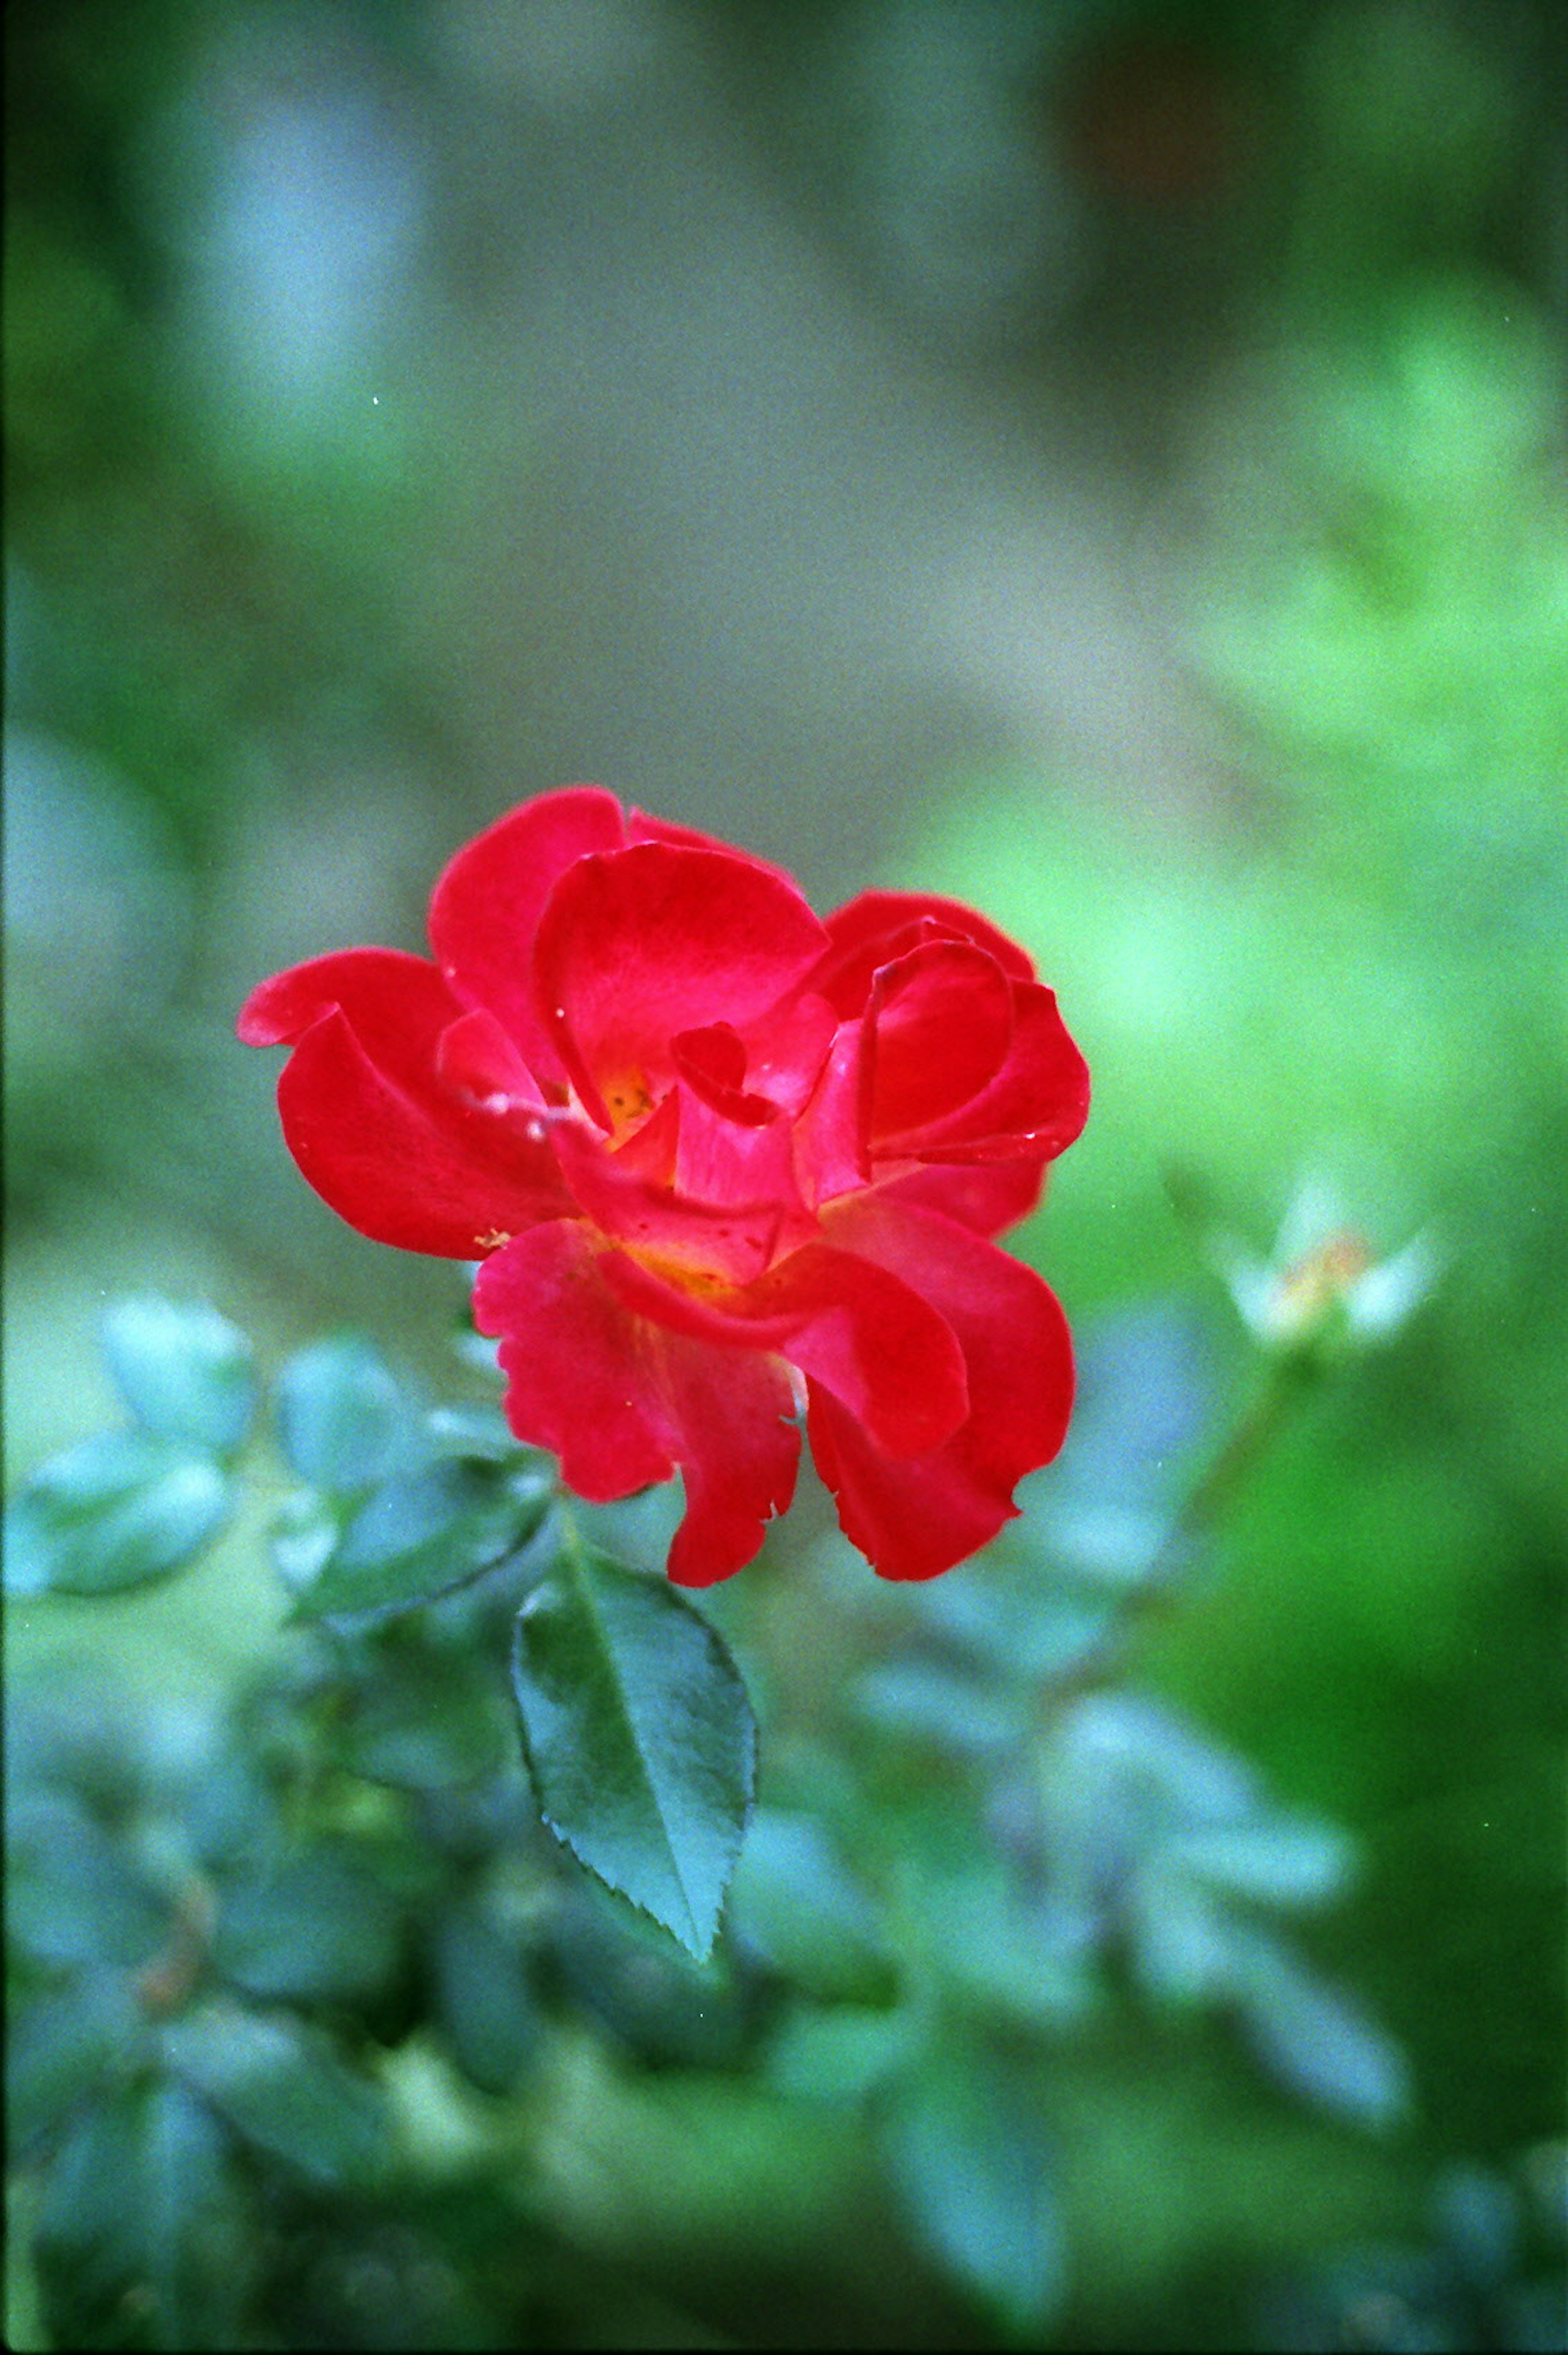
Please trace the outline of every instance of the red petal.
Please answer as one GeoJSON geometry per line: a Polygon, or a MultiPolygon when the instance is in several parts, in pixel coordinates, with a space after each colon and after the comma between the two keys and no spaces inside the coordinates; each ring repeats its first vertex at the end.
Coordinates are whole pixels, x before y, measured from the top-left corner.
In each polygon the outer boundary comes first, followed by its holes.
{"type": "Polygon", "coordinates": [[[725,1210],[768,1203],[774,1211],[773,1256],[805,1239],[816,1223],[800,1198],[795,1175],[794,1141],[789,1122],[774,1112],[763,1121],[734,1121],[718,1111],[697,1092],[681,1083],[674,1092],[679,1104],[679,1132],[674,1181],[686,1198],[725,1210]]]}
{"type": "Polygon", "coordinates": [[[792,890],[799,890],[794,878],[780,867],[752,853],[728,844],[702,831],[654,816],[635,806],[627,815],[626,836],[628,843],[656,842],[677,847],[706,849],[741,859],[785,882],[792,890]]]}
{"type": "Polygon", "coordinates": [[[1039,985],[1015,985],[1015,1029],[1008,1058],[992,1083],[953,1114],[878,1144],[881,1153],[937,1161],[1049,1159],[1061,1153],[1081,1133],[1089,1109],[1090,1083],[1087,1066],[1061,1019],[1053,992],[1039,985]]]}
{"type": "Polygon", "coordinates": [[[1009,1047],[1014,1024],[1013,985],[989,953],[967,943],[933,941],[876,973],[868,1008],[874,1071],[869,1117],[873,1153],[878,1138],[922,1128],[961,1110],[996,1078],[1009,1047]]]}
{"type": "Polygon", "coordinates": [[[257,986],[246,1000],[236,1023],[239,1038],[248,1045],[294,1044],[325,1012],[341,1007],[368,1055],[390,1077],[404,1084],[427,1085],[433,1071],[435,1040],[463,1010],[431,962],[404,952],[382,948],[354,948],[320,956],[280,972],[257,986]]]}
{"type": "Polygon", "coordinates": [[[785,1366],[773,1355],[734,1356],[665,1335],[667,1379],[672,1412],[680,1433],[675,1452],[683,1472],[687,1510],[668,1553],[667,1573],[677,1584],[709,1585],[748,1563],[761,1548],[767,1520],[786,1511],[794,1493],[801,1444],[793,1389],[785,1366]]]}
{"type": "Polygon", "coordinates": [[[461,1011],[432,964],[398,951],[362,948],[316,959],[274,976],[251,994],[240,1016],[240,1035],[251,1044],[297,1042],[279,1082],[279,1104],[286,1140],[307,1181],[357,1231],[397,1247],[468,1259],[489,1247],[485,1238],[560,1215],[568,1201],[549,1149],[457,1100],[435,1075],[440,1040],[461,1011]]]}
{"type": "Polygon", "coordinates": [[[1034,1160],[946,1166],[936,1162],[927,1163],[876,1187],[878,1200],[901,1202],[940,1212],[980,1235],[994,1239],[1030,1214],[1039,1202],[1044,1180],[1044,1164],[1034,1160]]]}
{"type": "Polygon", "coordinates": [[[795,1125],[795,1147],[798,1180],[803,1199],[813,1208],[847,1193],[860,1190],[870,1181],[868,1137],[870,1074],[863,1050],[863,1024],[859,1020],[843,1023],[838,1028],[813,1098],[795,1125]]]}
{"type": "Polygon", "coordinates": [[[828,996],[842,1017],[856,1015],[863,1008],[875,973],[881,964],[918,945],[922,937],[966,940],[987,950],[1010,977],[1029,982],[1035,978],[1035,967],[1026,953],[982,915],[960,902],[934,894],[872,890],[859,895],[824,921],[833,947],[812,985],[828,996]]]}
{"type": "Polygon", "coordinates": [[[1052,1459],[1065,1433],[1074,1389],[1071,1341],[1061,1306],[1038,1274],[939,1215],[869,1198],[832,1214],[830,1231],[837,1241],[915,1282],[959,1337],[967,1369],[971,1412],[952,1437],[925,1454],[895,1460],[825,1387],[812,1386],[808,1428],[818,1471],[837,1497],[841,1527],[881,1576],[897,1579],[930,1577],[969,1557],[1015,1515],[1011,1494],[1019,1477],[1052,1459]]]}
{"type": "Polygon", "coordinates": [[[551,1136],[561,1171],[577,1204],[603,1235],[626,1248],[657,1257],[695,1278],[715,1280],[727,1286],[748,1284],[770,1265],[784,1211],[777,1199],[762,1199],[720,1206],[691,1199],[629,1169],[579,1122],[559,1123],[551,1136]]]}
{"type": "Polygon", "coordinates": [[[697,1293],[667,1283],[635,1260],[609,1253],[603,1263],[605,1281],[635,1313],[689,1337],[731,1348],[773,1350],[830,1390],[891,1455],[911,1455],[933,1446],[955,1429],[969,1411],[962,1353],[944,1318],[912,1285],[858,1253],[810,1243],[744,1290],[697,1293]]]}
{"type": "Polygon", "coordinates": [[[831,1005],[818,995],[803,993],[793,996],[746,1028],[747,1074],[751,1087],[792,1117],[801,1113],[817,1085],[838,1026],[831,1005]]]}
{"type": "Polygon", "coordinates": [[[596,786],[573,786],[532,799],[493,824],[456,854],[437,881],[430,908],[430,935],[437,958],[463,1007],[485,1007],[503,1022],[538,1078],[559,1082],[566,1077],[547,1033],[534,986],[534,939],[546,901],[560,876],[582,855],[616,848],[626,838],[620,805],[613,795],[596,786]]]}
{"type": "Polygon", "coordinates": [[[723,1021],[740,1028],[770,1010],[818,959],[825,937],[819,922],[787,881],[739,857],[649,841],[613,854],[581,858],[560,879],[540,922],[537,946],[537,976],[557,1050],[585,1105],[608,1128],[603,1096],[628,1085],[656,1098],[675,1075],[669,1042],[677,1033],[723,1021]]]}
{"type": "Polygon", "coordinates": [[[682,1080],[710,1109],[726,1119],[748,1126],[760,1126],[777,1117],[777,1107],[766,1098],[742,1088],[747,1067],[747,1051],[738,1034],[729,1023],[719,1023],[679,1034],[670,1042],[674,1066],[682,1080]]]}
{"type": "Polygon", "coordinates": [[[671,1476],[675,1465],[671,1436],[646,1337],[601,1281],[599,1251],[583,1221],[562,1220],[537,1226],[487,1260],[475,1281],[474,1313],[478,1330],[501,1339],[500,1361],[508,1380],[506,1405],[510,1426],[524,1443],[549,1449],[560,1457],[566,1485],[592,1502],[611,1501],[671,1476]]]}
{"type": "Polygon", "coordinates": [[[475,1008],[460,1017],[443,1032],[437,1044],[436,1071],[442,1082],[466,1102],[496,1114],[521,1108],[546,1110],[546,1098],[514,1043],[496,1018],[484,1008],[475,1008]]]}
{"type": "Polygon", "coordinates": [[[305,1033],[279,1079],[279,1105],[284,1136],[304,1177],[336,1212],[362,1234],[400,1248],[465,1260],[479,1256],[501,1238],[559,1214],[566,1199],[552,1160],[542,1145],[532,1153],[507,1128],[449,1100],[436,1113],[392,1083],[366,1053],[344,1011],[334,1008],[305,1033]]]}
{"type": "Polygon", "coordinates": [[[507,1413],[518,1437],[559,1455],[566,1485],[593,1501],[610,1501],[683,1469],[688,1510],[669,1552],[669,1575],[680,1583],[707,1585],[754,1558],[768,1518],[788,1508],[800,1451],[788,1373],[775,1358],[720,1351],[632,1316],[604,1285],[592,1241],[580,1222],[539,1227],[485,1263],[475,1286],[475,1313],[481,1330],[502,1337],[501,1362],[509,1378],[507,1413]]]}

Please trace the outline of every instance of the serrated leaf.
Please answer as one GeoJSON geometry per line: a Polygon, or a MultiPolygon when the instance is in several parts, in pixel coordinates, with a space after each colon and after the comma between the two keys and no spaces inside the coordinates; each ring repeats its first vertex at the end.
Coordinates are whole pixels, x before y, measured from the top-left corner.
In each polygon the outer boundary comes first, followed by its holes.
{"type": "Polygon", "coordinates": [[[1054,2189],[1051,2154],[1037,2097],[1028,2077],[986,2046],[947,2044],[897,2086],[890,2098],[882,2127],[889,2169],[918,2238],[947,2274],[995,2312],[1013,2331],[1041,2332],[1061,2304],[1064,2287],[1064,2241],[1054,2189]]]}
{"type": "Polygon", "coordinates": [[[750,1808],[755,1772],[755,1727],[744,1686],[727,1649],[709,1622],[662,1578],[633,1572],[602,1555],[573,1550],[539,1584],[517,1618],[512,1670],[527,1762],[545,1824],[608,1887],[643,1908],[699,1959],[712,1944],[750,1808]]]}
{"type": "Polygon", "coordinates": [[[212,1947],[212,1966],[219,1977],[258,1998],[324,2003],[365,2002],[382,1991],[398,1966],[400,1954],[400,1913],[391,1892],[350,1858],[323,1845],[283,1859],[272,1869],[238,1877],[224,1893],[212,1947]]]}
{"type": "Polygon", "coordinates": [[[413,1433],[411,1409],[389,1367],[378,1350],[356,1336],[337,1336],[315,1343],[289,1359],[277,1383],[277,1415],[283,1453],[293,1470],[312,1486],[336,1495],[354,1494],[386,1479],[406,1461],[413,1433]]]}
{"type": "Polygon", "coordinates": [[[317,1574],[296,1593],[293,1616],[304,1619],[406,1609],[433,1599],[476,1577],[524,1545],[539,1529],[553,1498],[549,1474],[535,1466],[513,1467],[453,1458],[390,1481],[376,1491],[354,1516],[317,1574]]]}
{"type": "Polygon", "coordinates": [[[21,2008],[12,2025],[6,2047],[5,2119],[7,2145],[13,2159],[24,2159],[52,2138],[112,2069],[133,2052],[144,2021],[126,1976],[102,1969],[85,1971],[66,1986],[21,2008]]]}
{"type": "Polygon", "coordinates": [[[558,1911],[550,1937],[555,1977],[603,2030],[641,2062],[655,2067],[720,2069],[735,2066],[745,2052],[752,2014],[747,1997],[720,1948],[700,1961],[673,1941],[666,1928],[592,1881],[585,1881],[558,1911]]]}
{"type": "Polygon", "coordinates": [[[212,1459],[178,1442],[136,1431],[94,1436],[48,1462],[22,1487],[5,1510],[5,1591],[19,1598],[51,1593],[89,1596],[122,1591],[159,1580],[189,1561],[214,1538],[229,1516],[233,1497],[228,1476],[212,1459]]]}
{"type": "Polygon", "coordinates": [[[385,2173],[392,2139],[391,2110],[381,2086],[345,2063],[326,2036],[283,2014],[261,2014],[215,2002],[168,2025],[164,2044],[170,2070],[213,2105],[244,2140],[328,2187],[368,2186],[385,2173]]]}
{"type": "Polygon", "coordinates": [[[848,1873],[822,1827],[809,1816],[761,1808],[750,1825],[731,1890],[731,1917],[735,1931],[805,1991],[825,1999],[870,2004],[891,1999],[896,1975],[869,1897],[848,1873]]]}
{"type": "Polygon", "coordinates": [[[257,2223],[223,2128],[204,2105],[177,2085],[144,2083],[125,2088],[83,2118],[63,2144],[45,2179],[35,2250],[52,2343],[62,2346],[187,2349],[241,2344],[240,2325],[255,2263],[257,2223]]]}
{"type": "Polygon", "coordinates": [[[110,1372],[118,1390],[143,1427],[154,1435],[229,1456],[242,1444],[254,1417],[258,1393],[253,1351],[246,1336],[206,1303],[175,1301],[155,1294],[118,1300],[102,1317],[102,1343],[110,1372]]]}
{"type": "Polygon", "coordinates": [[[532,2057],[539,2034],[535,2008],[518,1948],[480,1907],[471,1902],[458,1902],[445,1909],[433,1927],[431,1954],[438,2023],[461,2070],[481,2090],[498,2095],[511,2090],[532,2057]]]}

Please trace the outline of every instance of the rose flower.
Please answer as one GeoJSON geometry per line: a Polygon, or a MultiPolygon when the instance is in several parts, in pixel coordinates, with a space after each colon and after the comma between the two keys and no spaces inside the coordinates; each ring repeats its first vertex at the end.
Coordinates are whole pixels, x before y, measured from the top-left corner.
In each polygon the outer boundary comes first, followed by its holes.
{"type": "Polygon", "coordinates": [[[556,1453],[567,1486],[603,1503],[683,1472],[686,1509],[667,1565],[677,1582],[709,1584],[747,1563],[794,1493],[802,1417],[845,1532],[884,1577],[926,1578],[973,1554],[1014,1514],[1014,1484],[1056,1454],[1068,1422],[1074,1378],[1066,1319],[1045,1283],[991,1242],[1038,1202],[1046,1163],[1075,1138],[1088,1111],[1088,1071],[1026,954],[975,911],[933,895],[869,890],[822,922],[780,870],[582,785],[538,797],[496,822],[456,855],[435,885],[429,924],[436,963],[387,948],[354,948],[297,964],[258,986],[239,1018],[244,1042],[293,1048],[278,1088],[284,1138],[307,1181],[356,1230],[398,1248],[481,1262],[474,1293],[478,1328],[499,1340],[508,1422],[520,1440],[556,1453]]]}

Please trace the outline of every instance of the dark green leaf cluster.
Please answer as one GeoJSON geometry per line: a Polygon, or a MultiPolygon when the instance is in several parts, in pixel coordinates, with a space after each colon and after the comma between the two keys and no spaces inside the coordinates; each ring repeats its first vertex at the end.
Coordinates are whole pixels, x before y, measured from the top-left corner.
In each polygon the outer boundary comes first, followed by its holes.
{"type": "Polygon", "coordinates": [[[1398,2243],[1369,2243],[1341,2251],[1301,2275],[1272,2284],[1258,2301],[1256,2343],[1268,2350],[1355,2345],[1371,2351],[1413,2349],[1507,2348],[1526,2355],[1547,2355],[1563,2346],[1568,2310],[1568,2152],[1562,2144],[1541,2144],[1525,2151],[1505,2169],[1456,2164],[1443,2171],[1432,2191],[1424,2239],[1398,2243]]]}
{"type": "MultiPolygon", "coordinates": [[[[431,1411],[367,1343],[344,1336],[308,1348],[283,1366],[276,1386],[276,1444],[297,1486],[274,1517],[271,1545],[292,1604],[281,1651],[215,1724],[159,1723],[103,1690],[26,1700],[11,1734],[9,1966],[15,2009],[8,2118],[13,2157],[37,2177],[36,2264],[49,2329],[62,2344],[248,2345],[296,2262],[293,2233],[328,2200],[344,2204],[348,2243],[408,2186],[393,2057],[420,2037],[477,2097],[516,2094],[536,2063],[541,2003],[614,2022],[632,2049],[657,2047],[656,2013],[677,2020],[699,1983],[750,1806],[755,1742],[744,1689],[717,1634],[668,1586],[584,1546],[559,1518],[549,1467],[516,1444],[491,1403],[431,1411]],[[628,1973],[625,1936],[589,1903],[567,1849],[660,1924],[628,1973]]],[[[136,1423],[47,1465],[17,1495],[7,1520],[7,1586],[17,1596],[101,1594],[167,1576],[211,1542],[231,1512],[238,1451],[257,1432],[260,1386],[249,1345],[211,1310],[152,1299],[123,1305],[105,1321],[111,1371],[136,1423]]],[[[687,2045],[688,2058],[739,2050],[751,2018],[738,1998],[731,2027],[687,2045]]],[[[470,2328],[455,2270],[436,2335],[470,2328]]],[[[314,2258],[326,2307],[350,2295],[321,2252],[314,2258]]],[[[409,2262],[423,2278],[436,2261],[413,2226],[409,2262]]]]}
{"type": "MultiPolygon", "coordinates": [[[[283,1367],[272,1421],[291,1487],[270,1537],[291,1610],[278,1655],[210,1725],[143,1723],[98,1689],[73,1708],[43,1694],[13,1732],[13,2138],[37,2190],[37,2271],[48,2327],[61,2341],[136,2345],[308,2343],[421,2316],[427,2343],[494,2343],[523,2327],[494,2266],[523,2229],[515,2200],[448,2212],[436,2191],[455,2147],[464,2185],[559,2129],[563,2086],[592,2051],[611,2083],[741,2082],[810,2135],[855,2134],[930,2293],[1021,2339],[1054,2327],[1073,2295],[1057,2084],[1063,2054],[1141,1998],[1179,2033],[1204,2015],[1235,2025],[1279,2084],[1344,2123],[1387,2126],[1407,2098],[1396,2049],[1277,1927],[1340,1891],[1352,1858],[1330,1827],[1276,1806],[1253,1774],[1167,1707],[1112,1688],[1128,1625],[1197,1564],[1171,1491],[1204,1426],[1200,1376],[1184,1331],[1155,1316],[1115,1326],[1084,1353],[1083,1414],[1051,1493],[972,1573],[903,1590],[838,1587],[832,1550],[799,1561],[772,1606],[801,1616],[772,1633],[784,1735],[753,1815],[754,1732],[743,1685],[715,1625],[665,1582],[613,1560],[639,1508],[565,1520],[544,1464],[517,1446],[489,1401],[434,1411],[362,1340],[324,1340],[283,1367]],[[834,1673],[791,1695],[789,1672],[809,1677],[821,1626],[834,1629],[834,1673]]],[[[258,1427],[255,1376],[242,1391],[205,1315],[144,1305],[111,1327],[137,1443],[197,1448],[228,1481],[240,1439],[258,1427]]],[[[581,2266],[542,2222],[530,2241],[530,2292],[563,2273],[581,2308],[581,2266]]],[[[769,1590],[758,1581],[723,1608],[739,1635],[769,1590]]]]}
{"type": "Polygon", "coordinates": [[[1083,1411],[1048,1493],[969,1576],[881,1594],[838,1587],[832,1552],[818,1558],[848,1654],[832,1695],[771,1776],[736,1876],[730,1915],[736,1947],[765,1963],[777,1992],[764,2053],[769,2082],[786,2101],[866,2109],[882,2170],[917,2248],[1009,2335],[1037,2335],[1062,2315],[1072,2290],[1054,2083],[1064,2047],[1106,2034],[1131,1998],[1177,2040],[1209,2023],[1236,2030],[1276,2085],[1337,2122],[1376,2133],[1393,2127],[1410,2104],[1400,2049],[1355,2001],[1316,1970],[1283,1924],[1340,1896],[1356,1863],[1349,1838],[1318,1818],[1279,1806],[1251,1770],[1169,1707],[1117,1688],[1125,1629],[1200,1571],[1197,1539],[1181,1519],[1172,1488],[1205,1423],[1200,1360],[1185,1326],[1150,1312],[1114,1321],[1083,1349],[1083,1411]]]}

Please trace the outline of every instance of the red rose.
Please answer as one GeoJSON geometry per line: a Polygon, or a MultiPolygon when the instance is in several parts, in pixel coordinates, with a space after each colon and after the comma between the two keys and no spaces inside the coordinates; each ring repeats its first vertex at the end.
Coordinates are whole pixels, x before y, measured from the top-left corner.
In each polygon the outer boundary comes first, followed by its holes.
{"type": "Polygon", "coordinates": [[[1025,954],[974,911],[933,895],[868,891],[822,922],[784,873],[702,836],[632,812],[598,787],[572,787],[523,805],[459,851],[435,886],[429,928],[438,964],[394,950],[350,949],[284,971],[251,993],[238,1025],[246,1043],[293,1046],[278,1091],[284,1136],[307,1181],[357,1231],[397,1247],[482,1262],[475,1318],[501,1346],[508,1418],[519,1439],[557,1453],[567,1485],[592,1501],[617,1499],[682,1469],[687,1508],[667,1566],[677,1582],[709,1584],[748,1562],[794,1491],[800,1408],[846,1533],[885,1577],[924,1578],[967,1558],[1012,1515],[1015,1482],[1055,1455],[1069,1420],[1073,1365],[1064,1316],[1044,1282],[988,1241],[1036,1204],[1046,1164],[1078,1135],[1088,1108],[1088,1071],[1025,954]]]}

